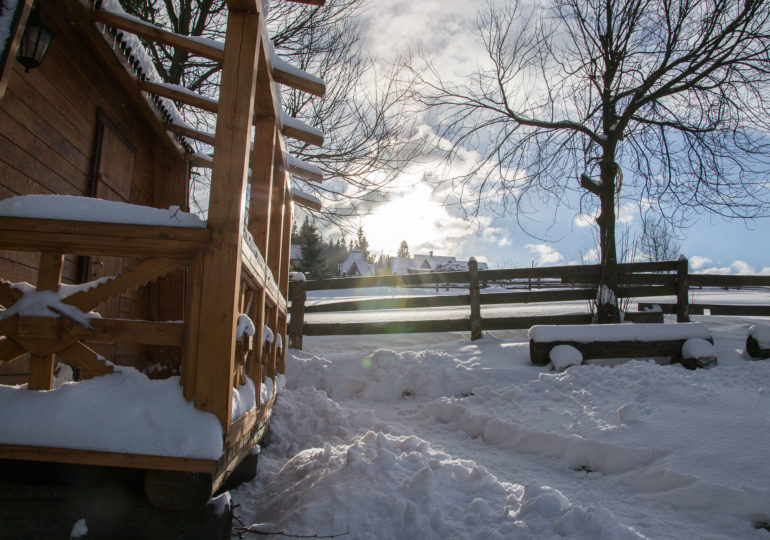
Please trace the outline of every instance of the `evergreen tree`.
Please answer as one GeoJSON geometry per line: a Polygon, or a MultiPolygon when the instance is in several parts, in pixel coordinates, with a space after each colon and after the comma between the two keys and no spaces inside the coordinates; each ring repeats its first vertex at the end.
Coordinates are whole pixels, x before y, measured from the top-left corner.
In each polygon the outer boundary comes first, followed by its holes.
{"type": "Polygon", "coordinates": [[[324,248],[323,241],[319,234],[315,224],[310,221],[306,216],[303,224],[298,233],[297,243],[301,248],[301,257],[298,263],[299,270],[314,279],[324,277],[325,273],[325,265],[322,255],[324,248]]]}
{"type": "Polygon", "coordinates": [[[406,241],[407,240],[402,240],[398,250],[397,257],[402,258],[408,258],[410,257],[408,245],[406,241]]]}
{"type": "Polygon", "coordinates": [[[324,269],[325,277],[335,276],[339,274],[339,267],[345,260],[348,254],[347,248],[344,242],[338,239],[336,242],[330,242],[325,246],[323,254],[324,264],[325,268],[324,269]]]}
{"type": "Polygon", "coordinates": [[[373,262],[373,257],[370,256],[369,248],[369,244],[364,234],[362,227],[359,227],[357,234],[358,247],[362,254],[364,258],[367,262],[373,262]]]}

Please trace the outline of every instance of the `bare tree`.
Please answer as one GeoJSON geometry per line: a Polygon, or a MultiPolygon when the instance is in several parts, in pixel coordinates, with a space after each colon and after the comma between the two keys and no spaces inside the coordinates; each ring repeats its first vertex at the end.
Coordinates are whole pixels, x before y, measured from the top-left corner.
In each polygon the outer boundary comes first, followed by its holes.
{"type": "Polygon", "coordinates": [[[642,232],[639,242],[639,247],[642,255],[650,261],[660,261],[673,260],[678,257],[680,249],[680,244],[674,235],[670,225],[666,221],[660,217],[656,218],[648,215],[643,217],[642,224],[642,232]]]}
{"type": "MultiPolygon", "coordinates": [[[[295,177],[302,189],[318,196],[325,202],[321,217],[341,225],[368,208],[370,202],[385,197],[384,192],[401,170],[421,153],[423,145],[413,127],[414,114],[409,114],[410,82],[400,77],[395,69],[380,69],[363,54],[356,16],[364,0],[327,0],[323,7],[281,0],[271,0],[269,4],[267,23],[276,52],[294,65],[324,80],[328,89],[324,98],[317,98],[290,88],[283,90],[284,108],[288,114],[321,130],[325,135],[324,148],[316,148],[304,143],[290,140],[287,145],[293,154],[323,170],[329,181],[322,184],[312,184],[295,177]]],[[[127,12],[183,34],[215,39],[223,39],[226,25],[225,0],[119,0],[127,12]]],[[[217,97],[220,65],[156,43],[147,42],[147,46],[158,70],[165,82],[180,84],[213,97],[217,97]]],[[[185,107],[186,117],[198,127],[214,127],[211,115],[185,107]]]]}
{"type": "Polygon", "coordinates": [[[516,2],[492,3],[478,15],[478,28],[488,55],[489,64],[460,84],[443,81],[434,71],[424,77],[423,101],[435,108],[439,135],[452,141],[451,158],[467,147],[481,148],[482,158],[470,175],[448,180],[465,203],[478,208],[492,200],[496,208],[523,218],[531,202],[565,205],[571,191],[581,194],[581,205],[597,206],[602,277],[597,309],[600,322],[618,321],[616,267],[616,208],[622,196],[650,203],[672,225],[681,226],[694,214],[707,210],[727,217],[748,218],[769,215],[767,173],[770,157],[768,150],[770,59],[770,3],[764,0],[552,0],[547,6],[525,10],[516,2]]]}

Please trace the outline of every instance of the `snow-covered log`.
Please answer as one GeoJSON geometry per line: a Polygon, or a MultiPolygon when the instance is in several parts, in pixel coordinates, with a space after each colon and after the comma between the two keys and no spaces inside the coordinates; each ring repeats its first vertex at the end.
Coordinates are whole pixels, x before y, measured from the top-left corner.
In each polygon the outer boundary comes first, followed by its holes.
{"type": "Polygon", "coordinates": [[[749,328],[746,343],[746,352],[750,357],[758,359],[770,358],[770,325],[753,325],[749,328]]]}
{"type": "MultiPolygon", "coordinates": [[[[696,338],[706,343],[713,344],[713,339],[707,327],[701,323],[653,324],[630,324],[533,326],[529,331],[530,345],[530,359],[536,366],[545,366],[551,361],[550,352],[554,347],[564,344],[574,347],[586,358],[649,358],[666,357],[679,362],[683,360],[683,348],[688,341],[696,338]]],[[[693,346],[692,351],[688,350],[689,360],[695,360],[695,367],[700,367],[697,353],[703,350],[693,346]]],[[[709,351],[701,363],[710,365],[716,361],[715,352],[713,361],[707,361],[706,357],[714,351],[709,351]]],[[[690,367],[692,361],[683,365],[690,367]]]]}

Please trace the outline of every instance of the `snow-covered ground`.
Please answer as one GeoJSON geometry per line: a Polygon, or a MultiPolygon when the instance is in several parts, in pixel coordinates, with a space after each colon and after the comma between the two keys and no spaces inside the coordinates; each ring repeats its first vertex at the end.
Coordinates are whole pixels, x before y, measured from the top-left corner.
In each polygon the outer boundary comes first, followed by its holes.
{"type": "MultiPolygon", "coordinates": [[[[694,317],[708,326],[714,337],[720,365],[710,370],[688,371],[677,365],[660,365],[650,361],[630,361],[613,366],[583,365],[559,373],[530,364],[526,330],[489,333],[472,343],[466,333],[344,337],[305,337],[303,351],[292,351],[287,362],[287,387],[279,396],[271,423],[273,436],[261,455],[257,479],[232,492],[239,521],[255,529],[293,534],[381,539],[436,538],[723,539],[743,538],[770,539],[770,533],[754,525],[770,522],[770,361],[749,361],[743,352],[748,326],[770,319],[737,317],[694,317]]],[[[696,293],[695,302],[769,303],[767,297],[750,290],[726,294],[696,293]]]]}

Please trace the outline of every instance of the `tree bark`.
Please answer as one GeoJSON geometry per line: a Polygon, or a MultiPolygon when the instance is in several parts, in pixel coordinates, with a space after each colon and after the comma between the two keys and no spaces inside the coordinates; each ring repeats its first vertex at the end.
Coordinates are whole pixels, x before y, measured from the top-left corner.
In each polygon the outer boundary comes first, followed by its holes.
{"type": "Polygon", "coordinates": [[[616,241],[615,236],[615,180],[617,167],[615,163],[614,144],[608,143],[601,164],[600,213],[597,222],[599,226],[600,244],[600,262],[601,270],[600,279],[596,301],[596,312],[597,320],[600,324],[621,322],[617,296],[618,285],[616,241]]]}

